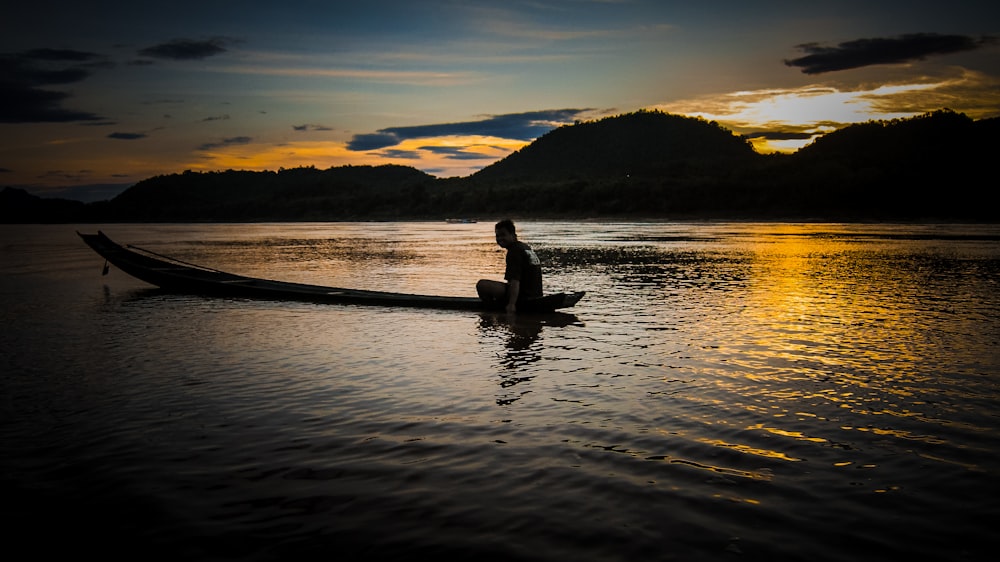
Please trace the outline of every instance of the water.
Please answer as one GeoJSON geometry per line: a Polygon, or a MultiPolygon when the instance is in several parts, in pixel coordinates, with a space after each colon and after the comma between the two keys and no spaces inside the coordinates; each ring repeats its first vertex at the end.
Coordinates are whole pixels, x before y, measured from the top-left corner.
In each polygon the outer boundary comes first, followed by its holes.
{"type": "Polygon", "coordinates": [[[0,338],[0,464],[9,547],[40,557],[61,552],[135,560],[475,559],[480,560],[875,560],[913,556],[942,560],[981,560],[996,555],[1000,461],[1000,227],[979,225],[525,222],[519,232],[544,258],[547,291],[588,290],[586,298],[565,314],[511,319],[495,314],[205,298],[161,293],[115,269],[102,278],[102,261],[73,232],[102,229],[114,239],[200,264],[249,275],[327,285],[470,297],[479,277],[499,278],[503,259],[489,224],[385,223],[205,225],[0,226],[0,299],[4,329],[0,338]]]}

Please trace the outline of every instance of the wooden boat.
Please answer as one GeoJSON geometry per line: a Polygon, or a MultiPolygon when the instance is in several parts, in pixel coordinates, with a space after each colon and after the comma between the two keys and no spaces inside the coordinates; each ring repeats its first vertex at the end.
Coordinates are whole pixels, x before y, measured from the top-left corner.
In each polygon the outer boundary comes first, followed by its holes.
{"type": "MultiPolygon", "coordinates": [[[[118,245],[99,230],[96,234],[78,233],[86,243],[109,263],[134,277],[168,291],[220,296],[366,305],[431,308],[486,311],[502,309],[502,303],[488,303],[477,297],[459,297],[424,295],[328,287],[255,278],[225,272],[184,262],[134,247],[118,245]]],[[[519,303],[518,312],[541,313],[572,307],[584,296],[585,292],[551,294],[519,303]]]]}

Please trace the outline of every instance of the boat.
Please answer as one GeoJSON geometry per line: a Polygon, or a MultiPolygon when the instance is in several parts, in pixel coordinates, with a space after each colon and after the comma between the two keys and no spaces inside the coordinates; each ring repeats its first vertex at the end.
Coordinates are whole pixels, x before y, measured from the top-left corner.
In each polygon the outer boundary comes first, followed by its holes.
{"type": "MultiPolygon", "coordinates": [[[[89,247],[106,260],[104,274],[108,273],[108,263],[138,279],[167,291],[216,296],[380,306],[432,308],[480,311],[503,310],[503,303],[485,301],[477,297],[423,295],[330,287],[249,277],[188,263],[130,245],[121,246],[99,230],[96,234],[77,233],[89,247]]],[[[556,293],[518,303],[518,311],[528,313],[546,313],[573,306],[583,298],[586,292],[556,293]]]]}

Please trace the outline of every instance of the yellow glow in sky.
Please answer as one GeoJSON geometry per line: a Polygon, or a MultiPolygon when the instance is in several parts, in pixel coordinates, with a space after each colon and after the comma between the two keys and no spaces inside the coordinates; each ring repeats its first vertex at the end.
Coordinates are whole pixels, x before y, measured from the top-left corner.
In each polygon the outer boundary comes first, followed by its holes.
{"type": "Polygon", "coordinates": [[[909,111],[887,112],[884,107],[886,98],[935,89],[939,84],[904,84],[889,86],[881,86],[866,90],[842,91],[833,87],[812,85],[791,89],[772,89],[752,91],[739,91],[701,99],[662,104],[655,107],[664,111],[699,117],[716,122],[740,134],[748,134],[764,132],[797,131],[813,135],[803,139],[778,140],[762,138],[750,139],[759,152],[792,152],[814,140],[815,136],[827,133],[849,124],[879,119],[890,119],[910,117],[920,112],[909,111]]]}
{"type": "Polygon", "coordinates": [[[320,169],[349,165],[378,165],[393,164],[418,167],[424,170],[432,169],[437,177],[464,176],[503,157],[529,143],[524,141],[484,136],[449,136],[423,139],[408,139],[391,148],[362,152],[350,151],[342,141],[289,142],[278,145],[254,143],[221,147],[201,153],[201,158],[190,162],[186,168],[195,171],[208,171],[234,169],[245,170],[273,170],[312,166],[320,169]]]}

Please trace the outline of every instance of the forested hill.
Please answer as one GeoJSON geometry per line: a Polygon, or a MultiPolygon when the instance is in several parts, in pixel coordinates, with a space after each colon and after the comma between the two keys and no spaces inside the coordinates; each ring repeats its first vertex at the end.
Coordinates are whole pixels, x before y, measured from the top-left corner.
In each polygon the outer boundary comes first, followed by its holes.
{"type": "Polygon", "coordinates": [[[37,198],[10,187],[0,193],[0,222],[67,222],[441,219],[451,217],[581,218],[620,217],[681,219],[884,220],[950,220],[999,222],[993,159],[1000,148],[1000,118],[975,121],[962,114],[942,110],[914,118],[858,124],[830,133],[792,155],[759,155],[747,140],[716,124],[701,119],[644,111],[556,128],[520,150],[470,176],[442,180],[406,166],[346,166],[327,169],[299,168],[260,172],[236,171],[172,174],[145,179],[110,201],[89,204],[37,198]]]}
{"type": "Polygon", "coordinates": [[[208,220],[322,220],[350,217],[364,218],[372,213],[384,213],[409,189],[432,185],[436,178],[411,167],[388,165],[384,166],[343,166],[321,171],[313,168],[282,169],[277,172],[234,171],[199,173],[190,172],[156,177],[140,182],[111,201],[108,206],[112,217],[139,221],[208,220]]]}
{"type": "Polygon", "coordinates": [[[645,111],[555,129],[524,148],[472,175],[473,182],[529,182],[621,178],[632,176],[669,178],[686,169],[683,173],[691,174],[690,167],[708,172],[719,167],[734,168],[748,165],[758,156],[749,142],[716,124],[697,119],[658,112],[645,111]]]}

